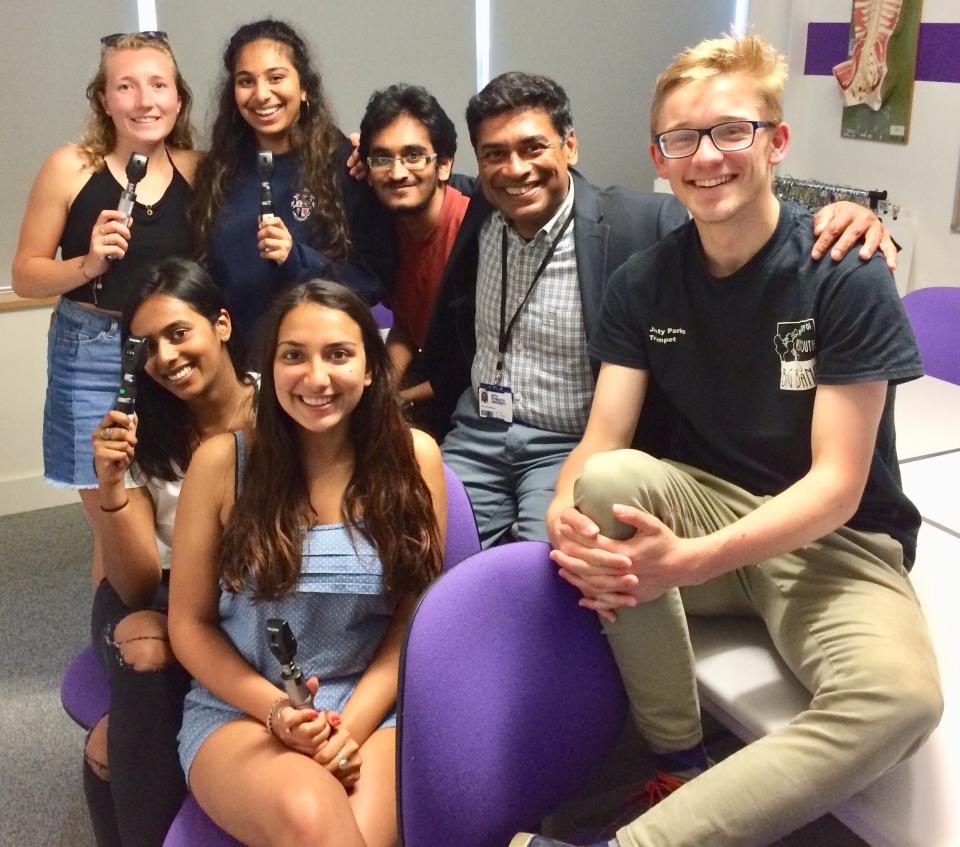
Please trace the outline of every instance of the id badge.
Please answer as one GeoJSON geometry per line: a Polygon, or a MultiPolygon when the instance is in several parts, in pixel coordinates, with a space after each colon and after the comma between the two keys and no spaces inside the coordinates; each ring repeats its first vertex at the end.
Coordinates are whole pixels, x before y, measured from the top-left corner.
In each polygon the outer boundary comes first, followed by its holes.
{"type": "Polygon", "coordinates": [[[480,383],[478,394],[479,414],[481,418],[490,418],[500,420],[508,423],[512,423],[513,400],[512,391],[508,386],[480,383]]]}

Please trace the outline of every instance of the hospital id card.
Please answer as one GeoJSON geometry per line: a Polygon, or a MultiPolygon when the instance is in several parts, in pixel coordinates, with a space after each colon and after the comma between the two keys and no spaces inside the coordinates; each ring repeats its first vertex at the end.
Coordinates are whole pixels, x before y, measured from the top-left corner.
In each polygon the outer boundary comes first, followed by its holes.
{"type": "Polygon", "coordinates": [[[508,423],[512,423],[513,405],[512,391],[508,386],[480,383],[478,394],[479,414],[481,418],[490,418],[500,420],[508,423]]]}

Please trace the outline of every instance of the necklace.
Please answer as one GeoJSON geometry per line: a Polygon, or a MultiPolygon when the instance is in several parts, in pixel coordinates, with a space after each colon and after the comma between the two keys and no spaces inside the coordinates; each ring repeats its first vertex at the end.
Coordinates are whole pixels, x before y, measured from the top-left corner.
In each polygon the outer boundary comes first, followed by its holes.
{"type": "Polygon", "coordinates": [[[240,409],[247,397],[247,392],[243,389],[241,392],[241,397],[225,429],[226,432],[230,432],[233,423],[240,409]]]}

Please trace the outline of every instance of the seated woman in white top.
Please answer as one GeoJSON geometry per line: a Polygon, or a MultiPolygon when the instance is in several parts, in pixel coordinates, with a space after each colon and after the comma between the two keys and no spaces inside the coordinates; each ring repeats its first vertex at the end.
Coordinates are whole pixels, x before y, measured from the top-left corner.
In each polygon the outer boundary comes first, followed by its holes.
{"type": "Polygon", "coordinates": [[[92,436],[102,511],[104,577],[96,591],[92,620],[93,642],[111,677],[111,711],[92,730],[85,751],[84,783],[98,844],[160,844],[186,792],[175,743],[189,678],[175,661],[167,637],[167,566],[180,485],[195,449],[211,436],[252,426],[255,401],[255,379],[236,370],[230,349],[231,320],[223,305],[223,293],[199,265],[178,257],[160,262],[146,273],[142,292],[124,313],[123,335],[144,337],[147,360],[136,376],[136,415],[110,410],[92,436]]]}

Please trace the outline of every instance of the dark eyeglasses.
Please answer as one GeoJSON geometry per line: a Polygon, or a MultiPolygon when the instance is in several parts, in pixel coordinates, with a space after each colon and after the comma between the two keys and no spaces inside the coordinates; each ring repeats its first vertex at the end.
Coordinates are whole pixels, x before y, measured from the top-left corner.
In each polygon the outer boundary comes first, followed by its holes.
{"type": "Polygon", "coordinates": [[[123,38],[130,36],[138,36],[148,42],[153,41],[167,43],[168,39],[167,33],[163,31],[144,31],[132,33],[116,33],[104,36],[100,40],[101,45],[108,47],[116,47],[123,38]]]}
{"type": "Polygon", "coordinates": [[[776,127],[776,123],[765,121],[738,120],[725,122],[709,128],[697,129],[692,128],[671,130],[654,135],[653,140],[659,147],[665,158],[683,158],[692,156],[698,149],[703,136],[709,135],[717,150],[723,152],[732,152],[747,149],[754,143],[756,131],[761,128],[776,127]]]}
{"type": "Polygon", "coordinates": [[[380,155],[372,155],[367,157],[367,163],[371,170],[384,170],[391,169],[395,161],[399,161],[408,171],[419,171],[425,168],[427,164],[437,159],[439,154],[409,153],[396,156],[380,155]]]}

